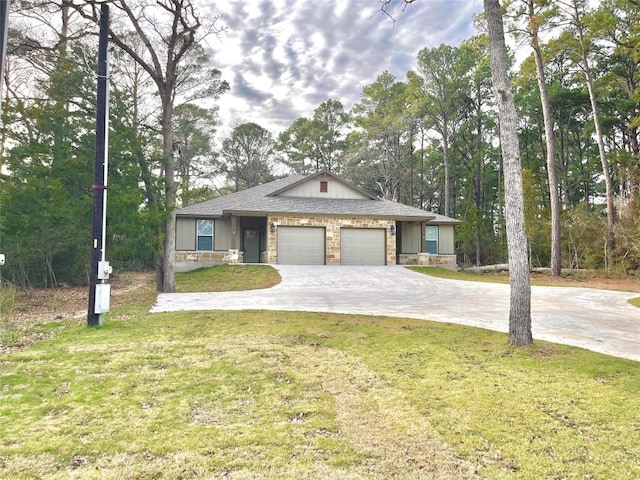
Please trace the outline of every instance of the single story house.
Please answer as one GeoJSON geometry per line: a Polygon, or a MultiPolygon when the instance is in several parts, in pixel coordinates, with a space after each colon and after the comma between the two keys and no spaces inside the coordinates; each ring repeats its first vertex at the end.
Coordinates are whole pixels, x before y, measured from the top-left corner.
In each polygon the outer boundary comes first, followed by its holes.
{"type": "Polygon", "coordinates": [[[322,171],[309,175],[294,175],[265,184],[179,209],[176,213],[176,271],[184,271],[205,266],[227,263],[317,264],[378,265],[408,264],[433,265],[455,268],[454,228],[460,221],[396,202],[380,199],[330,172],[322,171]]]}

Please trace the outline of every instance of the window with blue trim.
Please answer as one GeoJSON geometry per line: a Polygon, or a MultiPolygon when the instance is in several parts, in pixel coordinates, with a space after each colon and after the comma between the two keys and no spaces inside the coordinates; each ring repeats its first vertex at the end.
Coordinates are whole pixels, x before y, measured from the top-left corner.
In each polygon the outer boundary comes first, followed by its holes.
{"type": "Polygon", "coordinates": [[[197,251],[213,251],[213,246],[214,221],[210,219],[197,219],[197,251]]]}

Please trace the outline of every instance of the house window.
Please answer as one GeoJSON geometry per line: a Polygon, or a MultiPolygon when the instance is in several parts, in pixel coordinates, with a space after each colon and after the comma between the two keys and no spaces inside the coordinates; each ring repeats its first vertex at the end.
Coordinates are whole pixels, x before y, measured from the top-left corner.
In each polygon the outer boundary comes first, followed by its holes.
{"type": "Polygon", "coordinates": [[[327,193],[328,191],[328,182],[326,181],[320,181],[320,192],[323,193],[327,193]]]}
{"type": "Polygon", "coordinates": [[[432,254],[438,254],[438,226],[426,226],[425,232],[426,246],[426,252],[432,254]]]}
{"type": "Polygon", "coordinates": [[[197,251],[213,251],[213,241],[214,221],[209,219],[197,219],[197,251]]]}

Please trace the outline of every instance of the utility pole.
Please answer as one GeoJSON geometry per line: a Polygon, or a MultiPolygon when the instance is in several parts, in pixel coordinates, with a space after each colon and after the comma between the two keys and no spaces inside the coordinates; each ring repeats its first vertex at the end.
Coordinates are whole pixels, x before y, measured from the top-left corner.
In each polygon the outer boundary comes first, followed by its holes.
{"type": "Polygon", "coordinates": [[[93,214],[92,247],[89,299],[87,326],[103,326],[103,314],[109,311],[110,295],[110,286],[108,280],[113,268],[105,261],[107,188],[108,154],[108,48],[109,6],[103,2],[101,9],[97,78],[96,140],[95,159],[95,176],[93,188],[93,214]]]}
{"type": "MultiPolygon", "coordinates": [[[[2,117],[2,111],[4,96],[3,89],[5,74],[5,63],[7,43],[8,33],[8,23],[10,0],[0,0],[0,128],[3,124],[2,117]]],[[[0,252],[0,266],[5,265],[5,255],[0,252]]],[[[0,274],[0,288],[2,283],[2,278],[0,274]]]]}
{"type": "Polygon", "coordinates": [[[10,0],[0,0],[0,117],[2,113],[2,101],[3,95],[2,95],[4,79],[6,53],[8,33],[8,23],[10,0]]]}

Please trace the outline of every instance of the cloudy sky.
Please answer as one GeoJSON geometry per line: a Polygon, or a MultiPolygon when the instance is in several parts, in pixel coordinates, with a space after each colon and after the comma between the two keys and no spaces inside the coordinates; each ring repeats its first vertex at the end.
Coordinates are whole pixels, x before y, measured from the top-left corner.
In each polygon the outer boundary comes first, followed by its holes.
{"type": "Polygon", "coordinates": [[[380,0],[228,0],[224,2],[201,0],[201,14],[220,14],[227,29],[218,39],[209,40],[215,67],[221,70],[232,89],[220,100],[221,136],[226,136],[235,125],[251,120],[268,129],[276,136],[300,116],[310,116],[320,103],[330,98],[338,100],[349,110],[359,100],[363,87],[373,82],[386,69],[403,81],[407,71],[414,68],[417,54],[423,47],[434,47],[444,43],[456,46],[474,34],[473,15],[482,10],[482,0],[419,0],[403,9],[403,2],[398,1],[391,11],[396,23],[380,11],[380,0]]]}

